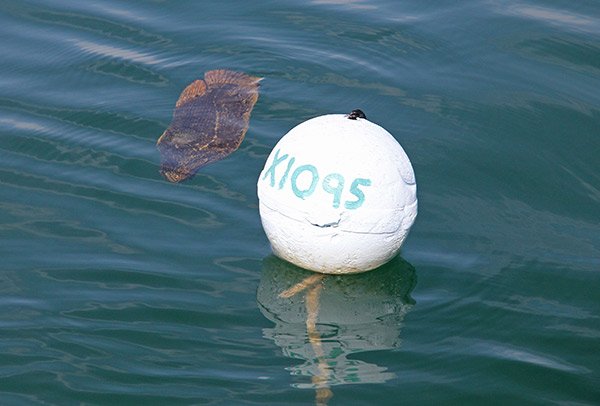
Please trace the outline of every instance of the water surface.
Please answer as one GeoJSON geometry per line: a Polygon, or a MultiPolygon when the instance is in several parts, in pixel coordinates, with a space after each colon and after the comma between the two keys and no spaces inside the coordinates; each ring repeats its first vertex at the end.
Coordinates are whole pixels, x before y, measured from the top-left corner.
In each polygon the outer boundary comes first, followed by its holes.
{"type": "Polygon", "coordinates": [[[0,404],[313,404],[319,400],[329,404],[597,404],[599,400],[600,282],[600,23],[597,2],[484,1],[443,3],[326,0],[274,2],[112,1],[82,2],[7,1],[0,5],[0,31],[3,47],[0,76],[0,404]],[[399,258],[377,271],[344,279],[328,277],[285,301],[278,295],[312,274],[273,258],[257,213],[256,180],[273,145],[293,126],[316,115],[347,112],[359,108],[392,133],[410,156],[418,179],[419,215],[399,258]],[[155,141],[169,123],[176,98],[188,83],[214,68],[236,69],[264,78],[245,141],[233,156],[202,169],[192,181],[176,186],[160,178],[155,141]],[[320,313],[312,325],[306,321],[315,302],[320,313]]]}

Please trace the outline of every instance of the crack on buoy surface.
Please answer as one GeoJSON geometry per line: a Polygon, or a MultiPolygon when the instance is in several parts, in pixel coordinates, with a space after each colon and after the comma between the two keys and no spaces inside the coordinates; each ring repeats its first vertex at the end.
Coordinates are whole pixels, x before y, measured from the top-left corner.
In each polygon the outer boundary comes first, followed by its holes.
{"type": "Polygon", "coordinates": [[[358,109],[353,109],[350,114],[347,115],[347,118],[352,120],[356,120],[357,118],[366,119],[366,116],[362,110],[358,109]]]}
{"type": "Polygon", "coordinates": [[[311,218],[305,218],[305,220],[309,222],[312,225],[321,228],[335,228],[339,227],[340,223],[341,223],[343,214],[339,213],[337,217],[338,217],[337,220],[333,220],[331,217],[328,219],[324,219],[320,220],[315,218],[309,219],[311,218]]]}
{"type": "Polygon", "coordinates": [[[334,228],[339,226],[340,220],[337,221],[324,224],[310,223],[311,224],[314,226],[322,228],[327,228],[332,227],[334,228]]]}

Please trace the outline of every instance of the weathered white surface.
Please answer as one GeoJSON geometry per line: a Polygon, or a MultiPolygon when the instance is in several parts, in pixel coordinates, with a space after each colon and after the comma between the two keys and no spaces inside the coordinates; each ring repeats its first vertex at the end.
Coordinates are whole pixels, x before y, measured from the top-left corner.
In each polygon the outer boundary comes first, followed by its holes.
{"type": "Polygon", "coordinates": [[[293,128],[279,141],[269,156],[257,184],[262,224],[275,254],[280,257],[301,267],[319,272],[340,274],[361,272],[376,268],[394,257],[400,249],[417,214],[417,202],[415,176],[407,155],[392,135],[379,126],[364,119],[350,120],[345,115],[335,114],[313,118],[293,128]]]}

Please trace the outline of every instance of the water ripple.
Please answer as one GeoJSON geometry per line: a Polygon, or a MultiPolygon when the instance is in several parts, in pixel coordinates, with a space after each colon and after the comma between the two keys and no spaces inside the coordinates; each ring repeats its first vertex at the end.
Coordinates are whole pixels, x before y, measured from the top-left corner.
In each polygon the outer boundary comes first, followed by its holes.
{"type": "Polygon", "coordinates": [[[168,58],[161,58],[149,52],[145,52],[133,49],[128,49],[124,47],[120,47],[98,43],[90,41],[78,40],[73,40],[72,43],[81,50],[93,55],[126,60],[132,62],[140,63],[150,65],[164,65],[168,58]]]}
{"type": "Polygon", "coordinates": [[[516,16],[522,18],[557,26],[563,29],[576,31],[580,31],[597,34],[600,34],[600,19],[594,17],[590,15],[586,15],[564,9],[546,7],[523,3],[508,5],[504,4],[497,10],[501,13],[516,16]]]}
{"type": "Polygon", "coordinates": [[[521,363],[530,364],[549,369],[553,369],[565,372],[581,374],[587,374],[591,372],[587,367],[582,366],[569,363],[559,357],[544,354],[531,351],[504,343],[492,341],[474,341],[456,338],[452,340],[457,347],[469,349],[463,353],[467,354],[506,360],[521,363]]]}

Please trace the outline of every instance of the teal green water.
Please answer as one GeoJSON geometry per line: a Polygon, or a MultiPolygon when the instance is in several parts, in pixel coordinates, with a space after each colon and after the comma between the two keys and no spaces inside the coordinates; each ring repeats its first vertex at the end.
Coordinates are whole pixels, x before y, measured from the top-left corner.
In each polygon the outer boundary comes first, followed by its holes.
{"type": "Polygon", "coordinates": [[[414,2],[348,0],[238,2],[150,1],[8,1],[0,3],[0,376],[0,404],[211,404],[234,405],[267,404],[320,404],[532,404],[591,405],[600,403],[600,9],[597,1],[508,1],[414,2]],[[311,275],[272,256],[257,213],[256,180],[272,147],[293,125],[325,113],[346,113],[358,107],[397,138],[412,160],[418,182],[419,216],[398,258],[379,270],[351,277],[328,277],[319,283],[319,311],[312,334],[307,331],[312,288],[286,300],[278,294],[311,275]],[[227,68],[265,77],[245,141],[233,156],[204,168],[193,180],[181,185],[168,184],[158,173],[159,157],[154,143],[169,123],[176,98],[188,83],[214,68],[227,68]]]}

